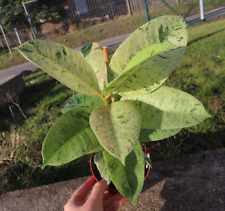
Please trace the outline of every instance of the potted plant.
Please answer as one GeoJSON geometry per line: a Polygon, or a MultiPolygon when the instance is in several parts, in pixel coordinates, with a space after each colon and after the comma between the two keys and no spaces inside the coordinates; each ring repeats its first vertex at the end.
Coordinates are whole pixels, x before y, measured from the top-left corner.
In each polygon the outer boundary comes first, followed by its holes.
{"type": "Polygon", "coordinates": [[[90,44],[82,48],[80,52],[76,52],[63,45],[48,41],[40,40],[28,41],[17,48],[23,56],[62,83],[77,93],[73,96],[62,110],[63,114],[50,130],[44,141],[42,149],[43,161],[43,168],[48,165],[56,166],[65,164],[86,154],[97,153],[95,161],[101,174],[108,182],[112,181],[120,193],[135,205],[136,200],[142,189],[144,181],[144,175],[145,157],[138,139],[142,137],[149,137],[140,141],[144,142],[161,140],[176,134],[184,127],[194,126],[210,116],[197,99],[185,92],[162,85],[170,75],[183,55],[187,42],[186,24],[180,16],[162,16],[151,21],[140,27],[125,40],[115,52],[108,67],[106,65],[103,51],[97,43],[90,44]]]}

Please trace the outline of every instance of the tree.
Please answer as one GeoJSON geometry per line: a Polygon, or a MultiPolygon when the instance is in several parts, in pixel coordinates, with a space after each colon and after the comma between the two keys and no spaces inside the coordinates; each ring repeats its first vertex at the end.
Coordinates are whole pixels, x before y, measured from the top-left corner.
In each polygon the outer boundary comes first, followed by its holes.
{"type": "MultiPolygon", "coordinates": [[[[59,0],[39,0],[36,2],[27,4],[27,6],[35,23],[38,25],[39,24],[41,20],[52,22],[59,22],[61,18],[60,17],[64,14],[63,1],[59,0]]],[[[20,28],[29,27],[29,24],[23,6],[22,8],[22,0],[4,0],[0,0],[0,3],[1,11],[4,11],[12,9],[12,11],[10,11],[4,14],[2,18],[4,27],[6,29],[11,29],[16,26],[17,27],[22,27],[20,28]],[[19,7],[21,8],[16,8],[19,7]]],[[[25,2],[29,1],[27,0],[23,0],[25,2]]]]}
{"type": "Polygon", "coordinates": [[[64,5],[64,1],[58,0],[38,0],[35,4],[34,2],[33,8],[31,4],[30,9],[32,16],[34,20],[37,24],[43,21],[46,22],[46,21],[56,23],[60,21],[64,15],[65,14],[64,5]]]}
{"type": "MultiPolygon", "coordinates": [[[[2,15],[2,21],[5,29],[9,29],[13,27],[14,26],[18,26],[23,25],[27,23],[27,19],[25,13],[24,14],[24,10],[22,7],[15,10],[10,11],[2,15]]],[[[20,0],[0,0],[0,4],[1,10],[2,12],[8,10],[13,9],[22,5],[20,0]]]]}

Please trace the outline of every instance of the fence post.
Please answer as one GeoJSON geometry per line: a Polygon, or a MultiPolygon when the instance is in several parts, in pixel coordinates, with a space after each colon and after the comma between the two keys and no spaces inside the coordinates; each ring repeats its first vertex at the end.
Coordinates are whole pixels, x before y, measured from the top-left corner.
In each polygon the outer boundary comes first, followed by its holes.
{"type": "Polygon", "coordinates": [[[130,4],[130,0],[126,0],[126,5],[128,10],[128,14],[131,15],[132,15],[131,5],[130,4]]]}
{"type": "MultiPolygon", "coordinates": [[[[40,38],[40,37],[37,29],[35,25],[31,15],[30,16],[30,12],[29,7],[26,7],[26,8],[31,20],[34,27],[34,29],[38,38],[39,40],[40,38]]],[[[32,3],[38,1],[36,0],[32,0],[24,3],[27,4],[32,3]]]]}
{"type": "Polygon", "coordinates": [[[29,11],[25,4],[25,2],[22,2],[23,7],[28,18],[29,23],[31,27],[35,37],[35,39],[38,39],[36,31],[34,28],[32,18],[30,15],[29,11]]]}
{"type": "Polygon", "coordinates": [[[200,10],[200,17],[201,21],[205,21],[205,17],[204,4],[204,0],[199,0],[200,10]]]}
{"type": "Polygon", "coordinates": [[[171,7],[168,3],[163,0],[161,0],[166,6],[179,16],[181,16],[176,10],[171,7]]]}
{"type": "Polygon", "coordinates": [[[7,46],[12,58],[13,58],[13,55],[8,42],[5,34],[1,23],[0,21],[0,28],[2,32],[4,38],[7,46]]]}
{"type": "Polygon", "coordinates": [[[21,46],[21,43],[22,45],[21,40],[18,33],[17,28],[14,28],[14,31],[17,37],[18,41],[21,46]]]}
{"type": "Polygon", "coordinates": [[[148,1],[144,0],[144,3],[146,15],[147,22],[150,21],[148,10],[148,7],[147,2],[148,1]]]}

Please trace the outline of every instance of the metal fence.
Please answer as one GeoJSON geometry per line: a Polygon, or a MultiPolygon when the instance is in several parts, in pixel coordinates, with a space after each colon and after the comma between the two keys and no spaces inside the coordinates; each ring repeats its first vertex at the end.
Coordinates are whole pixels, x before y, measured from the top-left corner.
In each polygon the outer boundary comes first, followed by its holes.
{"type": "MultiPolygon", "coordinates": [[[[29,39],[39,38],[44,39],[52,39],[50,38],[73,32],[79,29],[81,29],[105,22],[112,20],[116,17],[128,14],[128,0],[80,0],[67,0],[63,1],[59,0],[33,0],[22,5],[16,8],[12,11],[7,11],[1,14],[0,19],[2,19],[4,30],[10,46],[15,46],[20,43],[19,39],[23,42],[29,39]],[[18,20],[11,20],[13,16],[18,16],[18,20]],[[16,28],[17,34],[15,33],[14,28],[16,28]]],[[[4,49],[7,47],[2,35],[0,38],[0,48],[4,49]]]]}
{"type": "MultiPolygon", "coordinates": [[[[185,13],[186,14],[180,14],[185,17],[191,14],[192,10],[199,12],[198,4],[200,0],[120,0],[44,0],[30,0],[32,1],[27,1],[17,7],[6,10],[3,6],[0,11],[0,20],[2,20],[2,26],[6,36],[9,46],[12,47],[16,46],[30,39],[40,38],[43,39],[51,39],[55,37],[75,32],[79,30],[116,19],[122,16],[129,16],[139,14],[144,14],[146,10],[145,4],[143,3],[147,2],[148,10],[151,13],[160,8],[173,6],[170,9],[174,10],[175,14],[180,12],[175,9],[179,3],[185,3],[190,5],[185,13]]],[[[7,44],[4,38],[2,30],[0,30],[0,53],[7,50],[7,44]]],[[[210,4],[211,0],[205,0],[205,4],[210,4]]],[[[223,2],[225,7],[225,1],[223,2]]]]}

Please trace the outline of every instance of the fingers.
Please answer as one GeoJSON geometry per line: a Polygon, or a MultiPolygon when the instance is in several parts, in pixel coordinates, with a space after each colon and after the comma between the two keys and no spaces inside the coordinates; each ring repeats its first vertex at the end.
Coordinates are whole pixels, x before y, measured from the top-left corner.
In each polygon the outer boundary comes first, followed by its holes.
{"type": "Polygon", "coordinates": [[[97,181],[93,178],[95,177],[93,177],[89,178],[81,187],[76,190],[69,201],[78,202],[84,202],[84,201],[86,198],[88,194],[96,182],[97,181]]]}
{"type": "Polygon", "coordinates": [[[93,203],[99,204],[97,203],[102,203],[103,199],[104,193],[107,188],[108,187],[107,182],[106,180],[101,180],[100,182],[96,183],[88,200],[88,202],[93,203]]]}
{"type": "Polygon", "coordinates": [[[106,211],[116,211],[119,207],[119,201],[115,201],[111,204],[110,205],[108,208],[104,209],[106,208],[103,209],[106,211]]]}
{"type": "Polygon", "coordinates": [[[105,201],[113,196],[115,194],[113,194],[109,192],[108,193],[104,193],[103,201],[105,201]]]}
{"type": "Polygon", "coordinates": [[[105,210],[109,209],[114,203],[114,207],[116,203],[117,204],[116,202],[118,202],[119,205],[119,201],[124,197],[119,193],[115,193],[117,194],[111,195],[111,197],[108,197],[108,198],[104,200],[103,204],[104,210],[105,210]]]}
{"type": "Polygon", "coordinates": [[[115,196],[116,195],[121,197],[122,200],[123,196],[115,189],[117,191],[113,192],[110,190],[111,191],[106,193],[105,191],[103,202],[104,201],[105,201],[113,196],[115,196]]]}
{"type": "Polygon", "coordinates": [[[119,193],[113,194],[109,193],[105,195],[104,194],[104,193],[108,186],[107,187],[107,183],[104,179],[99,182],[97,184],[94,178],[95,177],[91,177],[76,191],[75,192],[65,206],[65,207],[64,211],[73,209],[74,210],[79,207],[83,207],[83,209],[85,205],[85,209],[89,207],[95,209],[93,210],[98,210],[113,211],[117,210],[119,206],[119,201],[122,197],[119,193]],[[84,203],[85,199],[93,186],[93,190],[88,200],[84,203]],[[103,202],[103,198],[104,196],[104,200],[103,202]]]}

